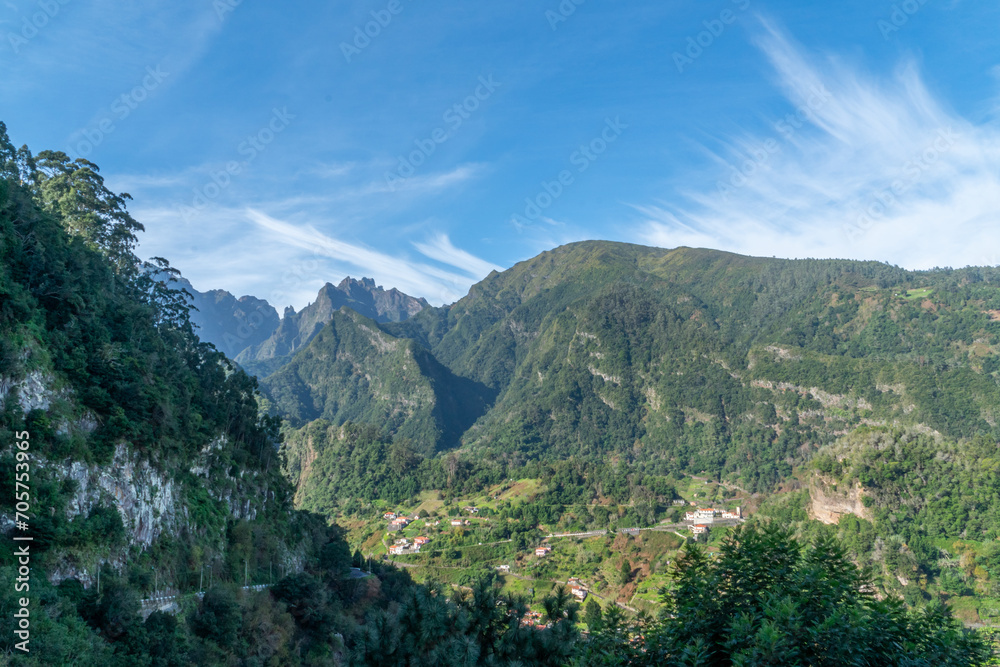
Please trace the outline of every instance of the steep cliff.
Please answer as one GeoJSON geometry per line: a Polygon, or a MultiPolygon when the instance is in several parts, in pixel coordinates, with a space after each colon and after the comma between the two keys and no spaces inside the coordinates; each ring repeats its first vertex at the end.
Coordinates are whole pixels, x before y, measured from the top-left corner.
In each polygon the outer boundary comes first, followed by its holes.
{"type": "Polygon", "coordinates": [[[871,521],[873,517],[871,511],[863,503],[864,491],[859,485],[855,484],[845,487],[819,475],[811,478],[809,488],[810,500],[809,517],[827,524],[837,524],[845,514],[852,514],[858,517],[871,521]]]}
{"type": "Polygon", "coordinates": [[[248,347],[258,344],[269,338],[278,327],[281,321],[276,311],[267,301],[251,296],[236,297],[227,291],[218,289],[200,293],[186,279],[180,279],[176,287],[186,289],[192,296],[191,305],[196,309],[191,312],[191,321],[197,328],[198,334],[201,339],[212,343],[232,360],[248,347]]]}

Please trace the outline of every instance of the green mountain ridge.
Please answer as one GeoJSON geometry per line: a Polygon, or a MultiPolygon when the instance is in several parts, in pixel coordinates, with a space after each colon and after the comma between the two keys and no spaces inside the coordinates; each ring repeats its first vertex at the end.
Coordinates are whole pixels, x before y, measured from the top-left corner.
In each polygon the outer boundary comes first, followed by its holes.
{"type": "Polygon", "coordinates": [[[296,427],[321,418],[337,423],[348,421],[378,424],[399,437],[414,440],[426,456],[443,447],[457,445],[459,437],[485,409],[490,397],[489,390],[468,379],[455,376],[427,351],[410,340],[395,338],[382,331],[376,322],[344,307],[335,313],[309,344],[295,355],[291,362],[266,379],[265,388],[276,409],[296,427]]]}
{"type": "MultiPolygon", "coordinates": [[[[378,325],[386,340],[410,341],[453,373],[490,389],[497,398],[484,413],[468,412],[461,440],[466,456],[516,465],[533,460],[603,460],[612,455],[656,475],[691,472],[726,476],[754,490],[771,490],[819,447],[860,424],[920,426],[955,438],[997,432],[1000,325],[989,312],[1000,305],[1000,272],[992,268],[911,272],[876,262],[752,258],[702,249],[665,250],[610,242],[584,242],[561,247],[487,277],[454,305],[426,309],[404,322],[378,325]]],[[[282,394],[277,408],[303,422],[322,416],[336,424],[357,420],[409,438],[423,432],[417,450],[431,452],[432,431],[417,425],[421,417],[405,415],[401,394],[394,400],[395,419],[363,414],[376,395],[370,387],[358,393],[357,376],[404,376],[401,364],[355,359],[348,374],[331,364],[332,354],[310,353],[308,345],[295,362],[296,374],[323,388],[321,397],[302,385],[288,392],[288,374],[280,371],[262,381],[266,392],[282,394]],[[337,409],[302,409],[329,403],[328,396],[337,396],[337,409]],[[353,395],[358,410],[343,403],[353,395]]]]}

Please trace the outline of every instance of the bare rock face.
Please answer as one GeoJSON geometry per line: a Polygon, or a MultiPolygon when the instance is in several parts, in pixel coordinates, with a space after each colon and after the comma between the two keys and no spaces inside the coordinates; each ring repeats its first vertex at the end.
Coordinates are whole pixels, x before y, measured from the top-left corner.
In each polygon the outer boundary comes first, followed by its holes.
{"type": "MultiPolygon", "coordinates": [[[[110,464],[100,465],[71,460],[55,461],[32,454],[32,466],[44,470],[55,480],[73,481],[74,492],[65,507],[66,517],[70,522],[85,519],[97,506],[114,507],[120,515],[129,548],[149,549],[162,534],[177,534],[179,530],[191,524],[183,485],[175,480],[168,471],[159,469],[126,441],[117,444],[110,464]]],[[[205,444],[190,470],[192,474],[201,479],[212,497],[223,504],[231,517],[253,521],[275,494],[255,473],[242,471],[230,474],[225,466],[219,466],[216,461],[228,444],[223,436],[205,444]]],[[[73,392],[64,388],[59,390],[52,375],[39,371],[31,371],[20,379],[0,377],[0,408],[5,401],[15,400],[24,413],[34,410],[52,411],[54,402],[61,401],[72,414],[73,392]]],[[[86,586],[93,584],[98,562],[81,562],[77,555],[66,553],[54,563],[46,574],[54,584],[69,578],[77,578],[86,586]]],[[[60,431],[90,432],[97,426],[93,417],[85,412],[76,419],[59,414],[60,431]]],[[[125,565],[125,551],[100,560],[119,569],[125,565]]],[[[14,529],[13,517],[0,513],[0,531],[6,533],[14,529]]]]}
{"type": "Polygon", "coordinates": [[[52,389],[53,379],[48,375],[40,371],[35,370],[28,373],[20,380],[0,376],[0,409],[4,408],[7,399],[11,391],[15,391],[17,403],[25,414],[35,409],[48,410],[54,400],[63,397],[64,393],[52,389]]]}
{"type": "Polygon", "coordinates": [[[853,514],[867,520],[872,520],[871,511],[861,502],[865,491],[859,486],[834,489],[833,483],[820,477],[814,477],[810,483],[809,489],[811,501],[809,509],[809,516],[826,524],[837,524],[842,516],[846,514],[853,514]]]}
{"type": "Polygon", "coordinates": [[[119,512],[132,545],[148,548],[162,532],[172,530],[176,527],[180,504],[180,496],[176,484],[128,449],[124,443],[119,443],[110,466],[86,466],[79,462],[57,467],[63,475],[76,481],[77,491],[67,508],[70,518],[87,514],[102,498],[114,505],[119,512]]]}

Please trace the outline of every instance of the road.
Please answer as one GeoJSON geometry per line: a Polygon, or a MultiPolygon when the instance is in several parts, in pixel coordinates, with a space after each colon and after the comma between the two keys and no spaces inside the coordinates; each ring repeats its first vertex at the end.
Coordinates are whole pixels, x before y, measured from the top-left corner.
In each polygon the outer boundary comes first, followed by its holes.
{"type": "MultiPolygon", "coordinates": [[[[193,596],[200,598],[204,597],[206,591],[198,591],[198,592],[179,595],[179,594],[154,597],[140,600],[141,606],[163,606],[170,602],[193,596]]],[[[269,584],[264,584],[260,585],[243,586],[242,590],[249,590],[260,591],[264,590],[270,586],[269,584]]]]}
{"type": "MultiPolygon", "coordinates": [[[[169,595],[157,596],[140,600],[141,606],[161,606],[177,600],[193,596],[200,598],[204,597],[206,591],[199,591],[193,593],[169,595]]],[[[352,567],[350,570],[349,578],[356,579],[368,577],[370,573],[364,571],[359,568],[352,567]]],[[[259,585],[250,585],[242,587],[242,590],[262,591],[270,587],[270,584],[261,584],[259,585]]]]}
{"type": "MultiPolygon", "coordinates": [[[[668,532],[676,532],[682,529],[689,529],[693,524],[683,523],[665,524],[650,527],[630,528],[618,529],[617,533],[633,534],[643,531],[668,532]]],[[[607,530],[598,530],[594,531],[571,533],[562,533],[546,535],[544,539],[549,539],[571,537],[597,537],[607,535],[607,530]]],[[[717,520],[713,521],[710,525],[727,527],[737,525],[742,521],[738,519],[717,520]]]]}
{"type": "Polygon", "coordinates": [[[746,494],[750,496],[750,492],[735,484],[728,482],[723,481],[717,482],[715,480],[706,478],[701,476],[693,475],[688,475],[693,479],[705,482],[711,482],[716,483],[725,488],[733,488],[746,494]]]}
{"type": "Polygon", "coordinates": [[[592,537],[603,536],[607,534],[608,530],[596,530],[598,531],[593,531],[573,533],[568,533],[552,534],[546,535],[544,539],[568,537],[592,537]]]}

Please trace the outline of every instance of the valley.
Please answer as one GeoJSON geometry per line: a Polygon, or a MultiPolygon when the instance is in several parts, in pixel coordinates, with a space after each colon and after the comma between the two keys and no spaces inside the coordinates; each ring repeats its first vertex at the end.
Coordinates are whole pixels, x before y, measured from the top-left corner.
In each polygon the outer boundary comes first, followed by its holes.
{"type": "MultiPolygon", "coordinates": [[[[380,664],[388,647],[408,655],[451,654],[469,644],[555,666],[601,653],[622,664],[640,664],[651,650],[683,651],[700,606],[769,562],[848,597],[808,617],[834,619],[841,605],[852,604],[868,633],[875,614],[892,620],[913,646],[949,646],[956,656],[981,654],[1000,611],[1000,381],[1000,270],[991,268],[913,272],[874,262],[764,259],[693,248],[662,249],[610,242],[582,242],[559,247],[487,277],[454,304],[436,307],[365,279],[323,285],[315,302],[281,317],[261,298],[197,291],[162,259],[143,263],[131,253],[139,226],[95,171],[61,153],[23,151],[0,179],[0,287],[0,435],[31,433],[36,515],[30,525],[39,594],[39,659],[60,665],[78,651],[93,664],[224,664],[231,655],[263,654],[274,664],[380,664]],[[116,211],[109,219],[77,216],[79,210],[116,211]],[[66,204],[66,192],[90,192],[93,199],[66,204]]],[[[1,576],[14,582],[13,544],[28,527],[12,521],[16,506],[5,500],[1,576]]],[[[786,580],[766,578],[734,592],[751,605],[769,604],[757,588],[786,580]]],[[[13,476],[17,453],[7,448],[0,461],[13,476]]],[[[15,605],[9,586],[0,596],[5,609],[15,605]]]]}

